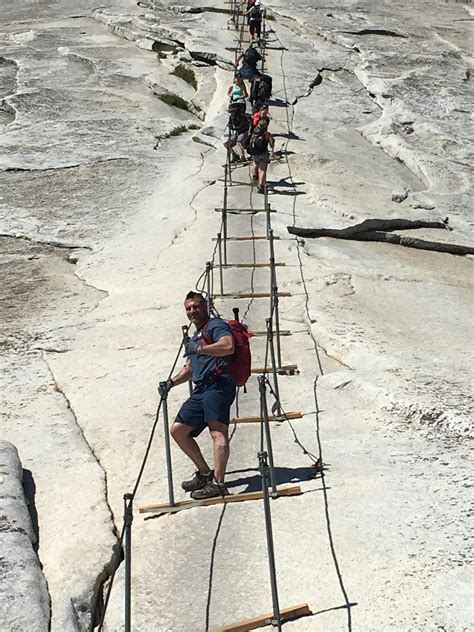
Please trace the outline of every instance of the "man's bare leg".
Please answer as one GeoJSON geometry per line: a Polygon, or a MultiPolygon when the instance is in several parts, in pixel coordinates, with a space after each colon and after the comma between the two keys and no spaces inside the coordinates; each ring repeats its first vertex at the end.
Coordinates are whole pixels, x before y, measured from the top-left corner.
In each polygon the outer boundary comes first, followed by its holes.
{"type": "Polygon", "coordinates": [[[228,431],[228,425],[216,420],[208,423],[209,430],[213,441],[214,469],[214,478],[217,483],[223,483],[225,476],[227,464],[230,453],[228,431]]]}
{"type": "Polygon", "coordinates": [[[175,421],[171,427],[171,434],[178,445],[181,449],[192,461],[201,474],[205,474],[209,473],[210,469],[202,454],[198,444],[194,438],[190,434],[192,431],[192,426],[175,421]]]}

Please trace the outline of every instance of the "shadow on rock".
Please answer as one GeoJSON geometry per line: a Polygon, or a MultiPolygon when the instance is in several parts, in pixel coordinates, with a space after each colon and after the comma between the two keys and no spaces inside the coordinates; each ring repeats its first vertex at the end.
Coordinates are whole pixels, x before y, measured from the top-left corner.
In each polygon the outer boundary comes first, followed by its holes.
{"type": "Polygon", "coordinates": [[[33,530],[35,535],[34,549],[37,551],[39,547],[39,521],[35,503],[36,485],[31,471],[27,469],[23,469],[23,488],[32,523],[33,530]]]}
{"type": "MultiPolygon", "coordinates": [[[[275,467],[275,475],[277,485],[315,480],[320,474],[320,470],[311,464],[310,466],[294,468],[282,467],[275,467]]],[[[251,472],[256,472],[253,475],[226,482],[228,488],[236,487],[247,484],[247,488],[241,493],[255,492],[260,491],[262,487],[262,480],[258,469],[250,469],[228,472],[228,474],[237,474],[251,472]]]]}

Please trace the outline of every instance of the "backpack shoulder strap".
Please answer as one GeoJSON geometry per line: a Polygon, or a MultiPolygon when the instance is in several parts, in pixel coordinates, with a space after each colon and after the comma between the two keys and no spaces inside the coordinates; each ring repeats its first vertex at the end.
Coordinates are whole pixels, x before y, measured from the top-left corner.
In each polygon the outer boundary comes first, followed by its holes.
{"type": "Polygon", "coordinates": [[[210,317],[204,326],[201,333],[201,337],[203,342],[203,344],[212,344],[210,340],[207,337],[207,330],[211,320],[210,317]]]}

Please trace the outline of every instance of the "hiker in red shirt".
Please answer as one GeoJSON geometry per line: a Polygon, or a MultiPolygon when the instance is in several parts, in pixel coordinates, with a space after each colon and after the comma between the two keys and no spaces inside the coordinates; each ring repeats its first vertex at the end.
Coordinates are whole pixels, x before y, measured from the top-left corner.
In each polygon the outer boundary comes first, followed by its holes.
{"type": "Polygon", "coordinates": [[[255,128],[261,118],[267,119],[269,125],[270,120],[268,104],[264,103],[266,104],[261,105],[260,108],[255,111],[252,115],[252,127],[255,128]]]}

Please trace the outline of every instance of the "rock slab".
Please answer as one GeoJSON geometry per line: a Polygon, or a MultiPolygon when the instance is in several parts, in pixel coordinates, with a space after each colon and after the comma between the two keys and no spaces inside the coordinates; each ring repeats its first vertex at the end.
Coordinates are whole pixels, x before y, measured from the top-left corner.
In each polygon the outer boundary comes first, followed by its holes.
{"type": "Polygon", "coordinates": [[[33,547],[36,540],[22,485],[23,469],[15,446],[7,441],[0,441],[0,621],[0,629],[11,632],[41,632],[49,630],[50,608],[49,597],[46,582],[40,567],[39,560],[33,547]]]}

